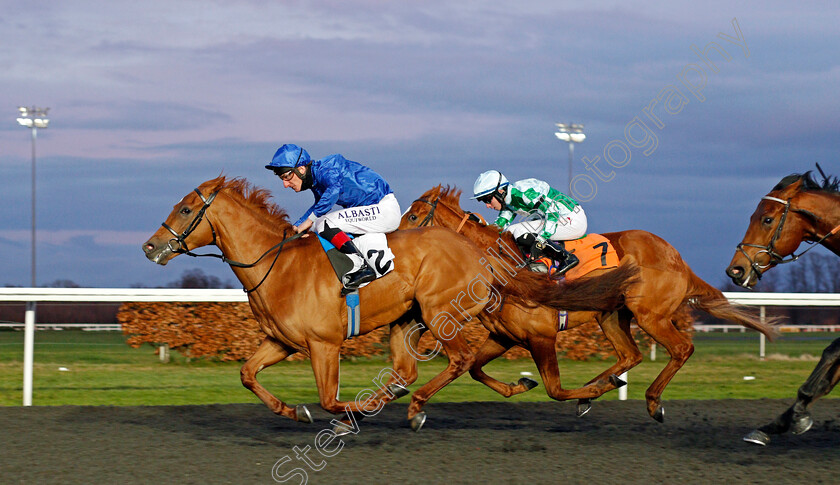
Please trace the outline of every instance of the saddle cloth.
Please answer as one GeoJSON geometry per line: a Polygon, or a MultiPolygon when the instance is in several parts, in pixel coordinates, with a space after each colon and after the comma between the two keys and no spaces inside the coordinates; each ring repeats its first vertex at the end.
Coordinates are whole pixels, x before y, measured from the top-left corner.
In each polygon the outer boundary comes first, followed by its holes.
{"type": "Polygon", "coordinates": [[[592,233],[576,240],[564,241],[566,250],[576,255],[580,261],[578,265],[566,272],[564,276],[568,280],[572,280],[583,276],[597,269],[605,269],[618,267],[619,263],[619,258],[614,248],[610,243],[608,239],[601,235],[592,233]]]}
{"type": "MultiPolygon", "coordinates": [[[[376,273],[378,278],[392,271],[394,267],[394,255],[388,246],[386,234],[382,233],[369,233],[354,238],[353,242],[359,250],[366,258],[376,273]]],[[[328,241],[319,235],[318,238],[330,261],[340,282],[345,273],[352,271],[355,265],[353,260],[350,256],[339,251],[328,241]]]]}

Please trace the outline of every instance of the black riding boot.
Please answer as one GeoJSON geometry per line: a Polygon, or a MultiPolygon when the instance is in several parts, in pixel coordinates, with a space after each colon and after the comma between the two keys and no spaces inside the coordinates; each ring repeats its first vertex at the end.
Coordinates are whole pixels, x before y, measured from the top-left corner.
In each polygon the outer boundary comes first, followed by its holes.
{"type": "Polygon", "coordinates": [[[534,235],[530,233],[525,234],[520,236],[515,239],[515,242],[525,258],[531,257],[531,258],[535,259],[539,258],[539,255],[535,256],[531,254],[533,246],[536,242],[536,239],[534,235]]]}
{"type": "Polygon", "coordinates": [[[361,267],[355,271],[349,272],[343,276],[342,281],[345,288],[349,290],[357,290],[361,285],[375,280],[377,276],[375,271],[371,268],[352,241],[348,241],[343,244],[340,250],[347,254],[356,254],[362,261],[361,267]]]}
{"type": "Polygon", "coordinates": [[[564,244],[560,242],[548,240],[543,243],[537,243],[535,246],[544,254],[549,257],[558,261],[559,265],[555,274],[561,275],[576,266],[579,262],[579,258],[566,250],[564,244]]]}

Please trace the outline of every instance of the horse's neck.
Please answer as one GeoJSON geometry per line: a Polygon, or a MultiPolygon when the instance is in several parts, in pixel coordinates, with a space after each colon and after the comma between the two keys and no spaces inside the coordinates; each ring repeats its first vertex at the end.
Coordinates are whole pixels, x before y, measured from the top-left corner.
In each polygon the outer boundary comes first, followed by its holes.
{"type": "MultiPolygon", "coordinates": [[[[491,249],[498,251],[500,255],[505,256],[512,259],[518,263],[519,253],[515,243],[508,233],[499,232],[491,226],[479,223],[473,220],[466,220],[463,226],[461,232],[479,247],[486,250],[491,249]]],[[[445,206],[454,217],[448,219],[444,225],[454,230],[458,228],[465,214],[448,206],[445,206]]]]}
{"type": "MultiPolygon", "coordinates": [[[[822,237],[840,225],[840,194],[812,192],[806,192],[801,195],[797,205],[801,208],[809,211],[817,216],[819,220],[814,228],[815,237],[815,241],[822,237]]],[[[827,248],[836,254],[840,255],[840,229],[838,233],[824,240],[822,244],[827,248]]]]}
{"type": "MultiPolygon", "coordinates": [[[[497,240],[501,235],[489,227],[472,220],[467,220],[463,225],[461,232],[474,242],[475,244],[484,249],[498,246],[497,240]]],[[[461,210],[457,210],[446,204],[441,205],[447,209],[447,217],[443,225],[452,229],[456,230],[466,214],[461,210]]]]}
{"type": "MultiPolygon", "coordinates": [[[[255,209],[229,197],[217,197],[216,202],[206,216],[213,226],[216,232],[216,244],[224,256],[231,260],[248,264],[255,262],[260,257],[270,248],[295,232],[290,227],[274,224],[255,209]]],[[[261,264],[252,269],[245,269],[232,266],[233,271],[245,286],[253,285],[257,281],[250,281],[257,277],[261,278],[266,266],[261,264]]],[[[264,258],[263,262],[268,261],[267,265],[275,258],[273,253],[264,258]]],[[[282,266],[282,262],[278,261],[278,266],[282,266]]],[[[273,271],[280,269],[277,265],[273,271]]]]}

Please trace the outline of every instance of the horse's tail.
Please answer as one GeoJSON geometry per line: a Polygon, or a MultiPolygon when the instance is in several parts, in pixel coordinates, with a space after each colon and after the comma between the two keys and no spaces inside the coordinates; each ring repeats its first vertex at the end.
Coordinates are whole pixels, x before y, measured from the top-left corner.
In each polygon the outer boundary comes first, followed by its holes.
{"type": "Polygon", "coordinates": [[[517,275],[506,282],[497,280],[494,285],[502,295],[510,295],[528,304],[547,306],[558,310],[577,311],[613,311],[624,305],[624,294],[627,288],[638,280],[638,267],[629,263],[599,276],[582,278],[567,282],[557,283],[547,279],[545,275],[528,271],[519,271],[517,275]]]}
{"type": "Polygon", "coordinates": [[[779,336],[778,326],[781,321],[780,317],[769,317],[763,323],[753,310],[744,305],[733,304],[728,301],[721,291],[713,287],[697,276],[692,270],[689,290],[685,302],[692,307],[703,311],[716,318],[734,322],[762,333],[772,340],[779,336]]]}

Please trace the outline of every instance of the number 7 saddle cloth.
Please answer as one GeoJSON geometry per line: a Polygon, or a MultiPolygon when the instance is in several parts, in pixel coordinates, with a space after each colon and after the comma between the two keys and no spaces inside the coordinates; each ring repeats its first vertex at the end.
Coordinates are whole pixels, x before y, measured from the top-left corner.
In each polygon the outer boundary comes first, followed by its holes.
{"type": "Polygon", "coordinates": [[[601,235],[592,233],[576,240],[564,241],[565,249],[579,258],[579,264],[568,271],[564,275],[567,280],[572,280],[578,278],[598,269],[605,269],[618,267],[619,263],[619,258],[614,248],[610,243],[608,239],[601,235]]]}

